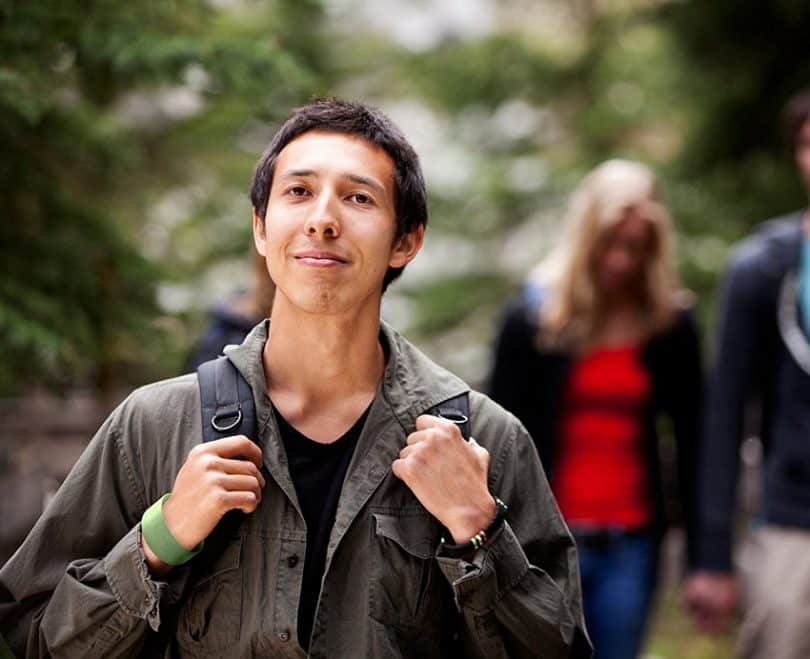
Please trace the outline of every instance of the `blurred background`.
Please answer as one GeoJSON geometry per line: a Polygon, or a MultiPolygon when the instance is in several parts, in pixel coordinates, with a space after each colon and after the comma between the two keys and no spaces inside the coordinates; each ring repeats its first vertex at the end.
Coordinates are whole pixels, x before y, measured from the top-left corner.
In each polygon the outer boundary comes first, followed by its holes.
{"type": "MultiPolygon", "coordinates": [[[[733,243],[764,219],[802,206],[807,201],[779,132],[779,111],[789,95],[810,82],[810,5],[789,0],[767,2],[659,0],[147,0],[125,3],[108,0],[0,0],[0,528],[0,561],[8,557],[110,408],[138,384],[180,373],[213,305],[247,285],[251,266],[249,183],[256,159],[290,109],[316,95],[340,95],[377,105],[399,124],[419,152],[429,188],[431,215],[426,248],[384,298],[384,316],[439,362],[481,387],[490,363],[491,344],[501,308],[556,235],[567,195],[588,169],[608,157],[623,156],[647,162],[658,172],[679,233],[679,265],[684,280],[698,295],[702,328],[711,344],[713,288],[733,243]]],[[[662,657],[729,657],[728,639],[698,639],[681,616],[674,584],[662,597],[647,654],[662,657]]]]}

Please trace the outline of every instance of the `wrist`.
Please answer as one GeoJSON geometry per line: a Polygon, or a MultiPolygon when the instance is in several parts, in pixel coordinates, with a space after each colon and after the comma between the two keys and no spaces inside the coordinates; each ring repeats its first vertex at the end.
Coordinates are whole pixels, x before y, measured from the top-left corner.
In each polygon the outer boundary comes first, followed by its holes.
{"type": "Polygon", "coordinates": [[[182,548],[188,551],[193,551],[200,543],[204,538],[199,538],[199,532],[188,523],[190,517],[177,508],[179,501],[168,494],[162,498],[163,503],[161,508],[162,516],[166,528],[171,535],[182,548]]]}
{"type": "Polygon", "coordinates": [[[506,517],[508,507],[501,499],[496,497],[493,501],[495,510],[487,525],[474,534],[470,539],[465,542],[459,543],[450,543],[443,536],[441,539],[441,550],[445,556],[457,558],[464,558],[470,556],[481,547],[500,530],[506,517]]]}
{"type": "Polygon", "coordinates": [[[487,498],[477,505],[468,506],[459,517],[458,522],[447,528],[451,536],[454,543],[461,544],[468,542],[477,533],[486,527],[493,518],[497,509],[496,501],[494,497],[487,492],[487,498]]]}
{"type": "Polygon", "coordinates": [[[159,579],[165,577],[171,570],[174,567],[162,561],[152,550],[142,533],[141,534],[141,545],[147,566],[151,575],[159,579]]]}
{"type": "Polygon", "coordinates": [[[201,551],[203,545],[202,541],[196,546],[190,549],[178,542],[166,522],[163,512],[163,506],[171,495],[167,494],[146,510],[141,521],[142,543],[149,562],[149,556],[157,560],[156,569],[160,570],[160,562],[169,566],[180,565],[187,562],[201,551]]]}

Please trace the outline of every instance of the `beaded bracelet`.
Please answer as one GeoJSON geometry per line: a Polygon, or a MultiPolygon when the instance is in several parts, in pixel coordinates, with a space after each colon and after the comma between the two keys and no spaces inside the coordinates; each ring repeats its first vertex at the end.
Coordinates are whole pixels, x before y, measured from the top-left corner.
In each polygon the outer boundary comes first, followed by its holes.
{"type": "Polygon", "coordinates": [[[493,518],[486,527],[478,532],[466,543],[456,544],[449,543],[443,536],[440,541],[443,553],[450,557],[457,558],[465,556],[474,552],[485,544],[495,533],[501,526],[506,516],[509,507],[499,497],[494,497],[496,505],[496,509],[493,518]]]}
{"type": "Polygon", "coordinates": [[[200,552],[203,546],[202,540],[194,549],[189,550],[178,543],[167,526],[163,514],[163,504],[172,494],[167,493],[145,511],[141,524],[141,531],[144,538],[149,547],[158,559],[169,565],[176,566],[186,563],[200,552]]]}

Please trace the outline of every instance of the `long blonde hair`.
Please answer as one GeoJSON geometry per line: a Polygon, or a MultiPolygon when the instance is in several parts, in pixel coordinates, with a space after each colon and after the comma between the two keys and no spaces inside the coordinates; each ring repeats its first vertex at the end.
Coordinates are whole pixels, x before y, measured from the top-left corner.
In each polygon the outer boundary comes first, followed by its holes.
{"type": "Polygon", "coordinates": [[[649,168],[637,162],[615,159],[604,162],[587,175],[572,195],[562,239],[549,257],[533,271],[532,276],[545,291],[545,300],[541,311],[539,340],[544,343],[569,348],[579,347],[591,340],[598,331],[603,308],[594,279],[593,267],[594,255],[610,232],[623,220],[631,208],[647,222],[651,230],[640,300],[644,314],[644,333],[648,335],[665,328],[674,320],[676,309],[688,299],[688,294],[681,289],[675,265],[673,229],[670,214],[661,201],[656,177],[649,168]]]}

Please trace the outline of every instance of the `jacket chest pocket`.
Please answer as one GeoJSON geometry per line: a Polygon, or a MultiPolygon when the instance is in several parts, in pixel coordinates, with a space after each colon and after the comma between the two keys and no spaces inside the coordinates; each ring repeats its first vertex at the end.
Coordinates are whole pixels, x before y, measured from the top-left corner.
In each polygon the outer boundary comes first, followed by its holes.
{"type": "Polygon", "coordinates": [[[177,641],[184,652],[192,656],[218,656],[211,653],[228,648],[235,652],[239,640],[240,632],[243,583],[243,571],[240,567],[242,543],[242,537],[233,540],[218,559],[214,563],[208,574],[203,576],[195,585],[180,613],[177,631],[177,641]]]}
{"type": "Polygon", "coordinates": [[[445,580],[434,557],[439,541],[439,526],[426,512],[395,514],[387,513],[372,513],[371,562],[369,589],[370,617],[381,623],[404,630],[411,629],[416,630],[435,629],[441,626],[443,593],[446,589],[445,580]]]}

